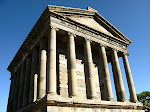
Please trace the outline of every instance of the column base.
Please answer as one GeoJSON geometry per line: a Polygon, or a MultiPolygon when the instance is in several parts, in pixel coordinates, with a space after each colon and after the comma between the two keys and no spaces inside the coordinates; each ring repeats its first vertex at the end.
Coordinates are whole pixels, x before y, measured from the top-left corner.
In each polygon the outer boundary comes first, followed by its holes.
{"type": "Polygon", "coordinates": [[[56,93],[51,92],[53,93],[48,93],[46,96],[47,101],[48,100],[57,99],[62,98],[56,93]]]}
{"type": "Polygon", "coordinates": [[[90,99],[93,100],[98,98],[95,96],[91,96],[90,99]]]}
{"type": "Polygon", "coordinates": [[[78,98],[77,95],[70,95],[70,98],[78,98]]]}
{"type": "Polygon", "coordinates": [[[118,101],[121,102],[128,102],[125,98],[125,100],[118,101]]]}
{"type": "Polygon", "coordinates": [[[110,101],[116,101],[112,98],[108,98],[105,100],[110,101]]]}
{"type": "Polygon", "coordinates": [[[139,103],[139,101],[137,100],[131,100],[131,102],[135,103],[139,103]]]}

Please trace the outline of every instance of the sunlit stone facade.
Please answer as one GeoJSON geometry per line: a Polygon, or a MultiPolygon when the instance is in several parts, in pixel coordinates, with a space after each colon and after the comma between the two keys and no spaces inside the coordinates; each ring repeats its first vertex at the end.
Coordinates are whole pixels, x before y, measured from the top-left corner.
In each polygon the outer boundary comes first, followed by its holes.
{"type": "Polygon", "coordinates": [[[125,111],[132,112],[144,112],[142,109],[143,105],[137,101],[137,99],[132,77],[130,68],[127,56],[128,56],[127,47],[132,42],[113,26],[95,10],[89,7],[85,10],[83,9],[54,6],[47,6],[45,10],[41,15],[39,19],[23,43],[12,61],[8,67],[8,69],[11,73],[11,82],[8,103],[7,112],[78,112],[121,112],[125,111]],[[122,56],[124,65],[131,101],[127,101],[126,98],[122,76],[118,58],[122,56]],[[112,88],[109,71],[108,63],[111,63],[112,67],[114,81],[117,99],[116,102],[113,97],[112,88]]]}

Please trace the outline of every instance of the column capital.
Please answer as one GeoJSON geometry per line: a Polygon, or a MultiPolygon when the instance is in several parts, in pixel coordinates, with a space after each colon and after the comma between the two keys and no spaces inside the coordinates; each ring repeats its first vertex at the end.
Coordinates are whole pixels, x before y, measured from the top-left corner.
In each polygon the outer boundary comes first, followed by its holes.
{"type": "Polygon", "coordinates": [[[112,48],[112,52],[113,51],[119,52],[119,50],[115,48],[112,48]]]}
{"type": "Polygon", "coordinates": [[[126,52],[124,52],[121,54],[128,56],[130,55],[126,52]]]}
{"type": "Polygon", "coordinates": [[[85,38],[85,41],[89,41],[91,43],[93,41],[88,38],[85,38]]]}
{"type": "Polygon", "coordinates": [[[56,29],[54,30],[58,31],[60,30],[56,27],[52,25],[48,25],[50,26],[50,29],[56,29]]]}
{"type": "Polygon", "coordinates": [[[105,47],[106,49],[107,46],[103,44],[100,43],[99,45],[102,47],[105,47]]]}
{"type": "Polygon", "coordinates": [[[76,37],[76,35],[74,33],[70,32],[68,32],[69,37],[70,36],[72,36],[76,37]]]}

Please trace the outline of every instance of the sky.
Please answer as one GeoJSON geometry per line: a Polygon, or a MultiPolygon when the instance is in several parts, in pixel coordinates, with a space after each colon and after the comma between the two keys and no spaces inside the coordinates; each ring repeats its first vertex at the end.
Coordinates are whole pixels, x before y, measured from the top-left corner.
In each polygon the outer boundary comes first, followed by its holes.
{"type": "MultiPolygon", "coordinates": [[[[10,84],[10,74],[7,68],[13,58],[23,42],[34,25],[47,5],[53,5],[69,7],[85,9],[89,6],[95,9],[106,19],[127,37],[132,41],[128,48],[128,52],[130,56],[128,57],[132,73],[134,83],[137,95],[143,91],[150,91],[150,46],[149,48],[150,40],[150,0],[0,0],[0,112],[5,112],[6,110],[9,90],[10,84]]],[[[125,90],[127,99],[129,99],[129,94],[123,66],[122,58],[119,58],[119,61],[121,69],[125,90]]],[[[110,73],[112,84],[114,98],[116,98],[112,75],[111,69],[109,64],[110,73]]]]}

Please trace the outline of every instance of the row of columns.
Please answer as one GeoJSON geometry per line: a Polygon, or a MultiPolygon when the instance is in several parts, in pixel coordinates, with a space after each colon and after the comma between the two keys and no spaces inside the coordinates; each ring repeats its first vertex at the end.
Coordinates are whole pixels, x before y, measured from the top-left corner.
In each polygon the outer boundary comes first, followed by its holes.
{"type": "Polygon", "coordinates": [[[37,85],[37,81],[38,65],[38,48],[34,48],[33,51],[32,56],[32,60],[30,56],[28,56],[26,60],[22,63],[21,67],[18,68],[16,74],[15,72],[11,79],[11,86],[10,90],[11,94],[9,96],[10,102],[9,100],[8,105],[7,112],[14,112],[22,107],[23,107],[30,103],[34,102],[37,98],[36,99],[37,93],[37,86],[34,85],[37,85]]]}
{"type": "MultiPolygon", "coordinates": [[[[32,54],[32,58],[28,56],[26,60],[18,70],[16,74],[13,75],[11,83],[11,88],[12,94],[10,94],[10,98],[9,103],[14,106],[12,106],[14,111],[21,108],[25,106],[29,103],[36,101],[36,99],[41,99],[47,94],[53,95],[57,95],[57,91],[56,60],[56,33],[57,29],[53,27],[50,28],[48,39],[48,44],[47,46],[47,42],[43,39],[40,40],[40,51],[36,46],[33,50],[32,54]],[[37,89],[37,84],[38,86],[38,92],[37,89]],[[38,80],[37,82],[37,78],[38,76],[38,80]]],[[[68,43],[68,63],[69,85],[70,97],[76,97],[77,95],[77,86],[76,65],[75,43],[74,37],[76,36],[70,33],[69,32],[68,43]]],[[[87,79],[88,95],[91,99],[96,98],[96,91],[93,70],[93,64],[90,40],[85,39],[84,45],[85,63],[85,67],[87,75],[87,79]]],[[[118,60],[117,50],[116,49],[112,49],[112,66],[115,86],[116,90],[117,98],[118,101],[126,101],[125,93],[121,74],[120,67],[118,60]]],[[[104,46],[100,44],[99,49],[101,67],[102,67],[103,80],[105,91],[106,100],[111,101],[109,100],[113,100],[112,90],[109,72],[107,58],[106,51],[104,46]]],[[[136,95],[133,82],[131,73],[127,57],[127,56],[124,52],[123,57],[123,61],[127,79],[130,95],[132,101],[135,102],[137,101],[136,95]]]]}
{"type": "MultiPolygon", "coordinates": [[[[47,93],[50,94],[56,94],[57,86],[56,79],[56,30],[55,28],[51,28],[51,32],[49,33],[48,44],[48,86],[47,93]]],[[[71,94],[70,96],[72,97],[77,96],[77,84],[76,67],[76,63],[75,46],[74,37],[76,37],[72,34],[69,34],[68,43],[68,62],[69,66],[68,70],[69,78],[69,85],[71,94]]],[[[88,93],[90,98],[96,98],[96,94],[94,77],[93,70],[93,63],[91,49],[90,41],[89,40],[85,40],[84,46],[85,56],[85,64],[88,80],[87,79],[88,87],[88,93]]],[[[112,64],[114,80],[116,90],[117,98],[118,101],[126,101],[125,93],[123,84],[122,77],[119,64],[118,57],[116,49],[112,49],[112,64]]],[[[113,98],[111,84],[109,73],[107,58],[105,48],[103,45],[100,45],[100,50],[99,48],[101,61],[100,63],[102,63],[103,81],[104,83],[106,96],[106,100],[113,100],[113,98]]],[[[133,102],[136,102],[137,100],[134,87],[131,73],[129,65],[126,54],[123,54],[123,60],[127,78],[128,86],[130,91],[130,95],[133,102]]],[[[44,68],[45,73],[46,75],[46,71],[44,68]]],[[[46,60],[46,56],[45,54],[45,58],[46,60]]],[[[46,89],[45,87],[44,91],[46,89]]]]}

